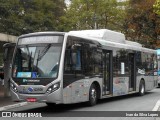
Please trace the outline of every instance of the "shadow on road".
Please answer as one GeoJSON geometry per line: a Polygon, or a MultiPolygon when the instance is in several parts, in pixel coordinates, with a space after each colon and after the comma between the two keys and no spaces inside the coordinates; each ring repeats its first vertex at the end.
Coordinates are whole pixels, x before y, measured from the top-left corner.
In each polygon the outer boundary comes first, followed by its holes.
{"type": "MultiPolygon", "coordinates": [[[[42,113],[46,114],[44,113],[51,114],[49,113],[55,114],[59,114],[63,113],[67,114],[67,113],[81,108],[85,108],[89,107],[85,101],[84,103],[68,104],[63,104],[52,106],[46,106],[48,105],[41,107],[35,108],[22,111],[18,111],[21,112],[30,112],[28,113],[33,112],[42,113]]],[[[108,98],[100,100],[99,100],[97,104],[100,105],[102,105],[106,103],[113,102],[120,100],[127,99],[131,99],[132,97],[136,98],[134,97],[142,97],[137,95],[138,94],[132,94],[130,95],[118,96],[116,97],[108,98]]],[[[149,91],[151,92],[146,92],[145,96],[147,96],[155,92],[149,91]]]]}
{"type": "MultiPolygon", "coordinates": [[[[107,102],[107,103],[110,102],[116,101],[124,99],[129,99],[133,97],[135,98],[136,97],[144,97],[142,96],[140,96],[136,93],[134,94],[125,95],[121,96],[117,96],[113,97],[100,100],[99,100],[98,104],[103,104],[107,102]]],[[[148,92],[146,92],[144,96],[148,96],[149,95],[155,92],[150,91],[148,92]]]]}

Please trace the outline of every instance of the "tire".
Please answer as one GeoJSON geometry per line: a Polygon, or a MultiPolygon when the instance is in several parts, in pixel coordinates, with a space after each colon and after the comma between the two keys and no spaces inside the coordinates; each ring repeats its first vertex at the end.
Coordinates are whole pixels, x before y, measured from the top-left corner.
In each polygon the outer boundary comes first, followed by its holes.
{"type": "Polygon", "coordinates": [[[92,84],[89,91],[89,99],[88,104],[89,106],[93,106],[96,105],[98,97],[97,89],[95,85],[96,84],[92,84]]]}
{"type": "Polygon", "coordinates": [[[139,90],[139,96],[143,96],[145,93],[145,84],[144,80],[142,80],[140,81],[139,90]]]}

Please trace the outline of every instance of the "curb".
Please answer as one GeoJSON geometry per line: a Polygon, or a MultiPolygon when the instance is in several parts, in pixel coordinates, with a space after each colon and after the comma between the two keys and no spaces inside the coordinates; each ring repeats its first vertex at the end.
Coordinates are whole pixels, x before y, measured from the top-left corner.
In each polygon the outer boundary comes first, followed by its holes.
{"type": "Polygon", "coordinates": [[[20,103],[15,104],[4,106],[5,107],[0,107],[0,111],[4,111],[10,109],[20,107],[28,104],[28,102],[22,102],[20,103]]]}
{"type": "Polygon", "coordinates": [[[153,111],[158,111],[158,110],[160,107],[160,101],[159,99],[152,110],[153,111]]]}

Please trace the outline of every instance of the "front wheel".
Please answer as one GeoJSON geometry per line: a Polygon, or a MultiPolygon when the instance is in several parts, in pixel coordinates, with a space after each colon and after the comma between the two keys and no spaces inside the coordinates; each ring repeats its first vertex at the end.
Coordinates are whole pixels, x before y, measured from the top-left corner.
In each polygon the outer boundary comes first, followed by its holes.
{"type": "Polygon", "coordinates": [[[98,98],[97,90],[95,84],[92,84],[89,91],[89,100],[88,104],[91,106],[94,106],[97,102],[97,96],[98,98]]]}
{"type": "Polygon", "coordinates": [[[142,96],[145,94],[145,83],[142,79],[140,82],[139,91],[139,95],[142,96]]]}

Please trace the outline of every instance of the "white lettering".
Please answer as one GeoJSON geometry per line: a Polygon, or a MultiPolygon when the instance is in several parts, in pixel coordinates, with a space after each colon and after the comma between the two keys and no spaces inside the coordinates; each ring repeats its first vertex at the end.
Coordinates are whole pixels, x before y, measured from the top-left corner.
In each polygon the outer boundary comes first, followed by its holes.
{"type": "Polygon", "coordinates": [[[139,113],[139,116],[143,117],[147,117],[147,114],[143,113],[139,113]]]}
{"type": "Polygon", "coordinates": [[[158,117],[158,114],[152,114],[148,113],[148,116],[154,117],[158,117]]]}
{"type": "Polygon", "coordinates": [[[127,113],[126,112],[126,117],[129,116],[133,116],[133,114],[127,113]]]}
{"type": "Polygon", "coordinates": [[[145,74],[145,69],[139,69],[138,67],[138,73],[143,74],[145,74]]]}

